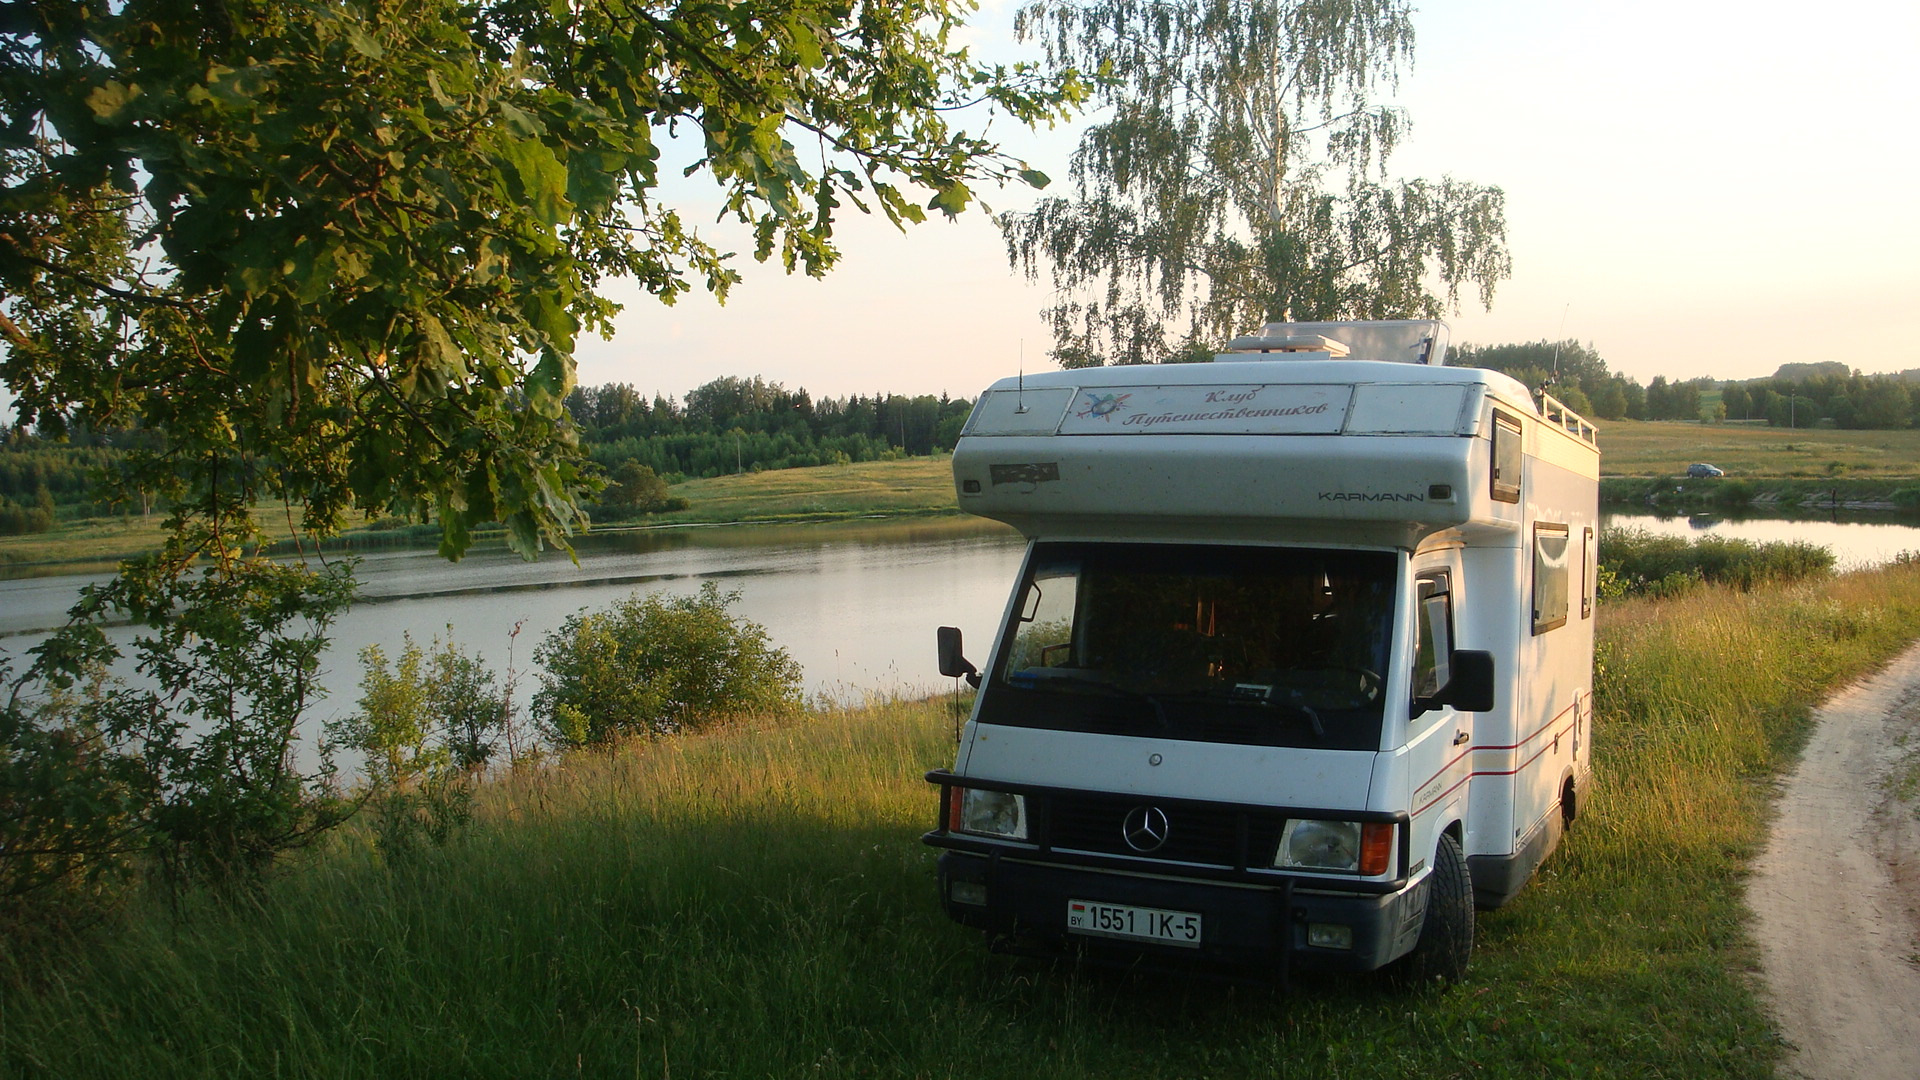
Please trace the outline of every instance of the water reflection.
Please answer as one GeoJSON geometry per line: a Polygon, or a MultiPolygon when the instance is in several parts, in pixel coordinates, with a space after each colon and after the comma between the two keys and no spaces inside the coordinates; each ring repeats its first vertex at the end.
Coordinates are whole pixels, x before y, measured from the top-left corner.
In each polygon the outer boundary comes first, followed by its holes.
{"type": "MultiPolygon", "coordinates": [[[[1023,547],[1017,533],[997,523],[956,516],[780,526],[734,526],[633,531],[584,537],[575,563],[555,553],[530,564],[498,547],[476,551],[459,563],[447,563],[430,550],[387,550],[359,557],[363,599],[336,624],[323,662],[329,698],[314,711],[316,722],[352,709],[358,696],[359,650],[376,643],[393,655],[406,632],[423,644],[447,634],[502,673],[510,667],[520,672],[517,697],[524,710],[538,682],[531,673],[533,648],[570,615],[584,608],[603,608],[635,591],[693,594],[705,580],[741,590],[736,612],[766,626],[771,637],[803,666],[809,691],[855,696],[873,690],[927,690],[944,684],[935,671],[934,626],[961,626],[979,661],[1002,615],[1023,547]]],[[[1885,563],[1902,551],[1920,550],[1920,527],[1884,521],[1728,519],[1612,514],[1605,523],[1668,535],[1727,535],[1756,541],[1803,540],[1831,547],[1843,569],[1885,563]]],[[[60,623],[81,587],[103,576],[70,576],[0,581],[0,652],[18,657],[60,623]]],[[[124,648],[132,631],[121,627],[110,634],[124,648]]]]}
{"type": "Polygon", "coordinates": [[[1706,514],[1663,516],[1640,514],[1604,513],[1603,526],[1618,528],[1638,528],[1654,535],[1690,538],[1711,535],[1760,543],[1801,541],[1825,547],[1834,553],[1838,570],[1864,569],[1889,563],[1901,552],[1920,551],[1920,526],[1908,521],[1891,521],[1884,514],[1876,517],[1840,515],[1836,517],[1800,518],[1735,517],[1706,514]]]}
{"type": "MultiPolygon", "coordinates": [[[[358,696],[359,650],[376,643],[394,655],[405,632],[424,645],[436,636],[452,638],[503,674],[510,666],[521,673],[517,695],[523,711],[538,683],[531,673],[533,647],[579,609],[603,608],[635,591],[694,594],[705,580],[741,591],[735,612],[758,623],[804,667],[808,691],[854,696],[873,690],[925,690],[943,684],[935,669],[934,626],[958,624],[975,640],[988,640],[1001,615],[1024,546],[1016,533],[997,523],[958,516],[779,526],[736,526],[627,532],[583,537],[575,562],[555,553],[531,563],[498,548],[478,550],[458,563],[447,563],[430,550],[392,550],[363,555],[358,568],[363,598],[335,624],[322,662],[328,699],[313,714],[317,721],[352,709],[358,696]]],[[[61,623],[79,588],[101,575],[0,581],[0,650],[18,657],[61,623]]],[[[124,626],[109,633],[124,649],[133,633],[124,626]]]]}

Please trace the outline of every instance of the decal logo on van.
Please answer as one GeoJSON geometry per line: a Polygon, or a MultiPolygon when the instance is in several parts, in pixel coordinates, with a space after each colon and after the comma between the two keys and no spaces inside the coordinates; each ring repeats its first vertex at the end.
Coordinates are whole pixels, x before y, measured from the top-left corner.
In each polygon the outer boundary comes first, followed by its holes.
{"type": "Polygon", "coordinates": [[[1112,416],[1126,407],[1126,402],[1133,394],[1097,394],[1090,392],[1085,395],[1085,407],[1074,414],[1077,419],[1096,418],[1110,422],[1112,416]]]}
{"type": "Polygon", "coordinates": [[[1150,428],[1162,424],[1188,424],[1321,415],[1329,411],[1328,402],[1265,408],[1253,408],[1234,406],[1218,409],[1190,412],[1169,411],[1156,414],[1141,413],[1125,418],[1124,425],[1140,425],[1150,428]]]}
{"type": "Polygon", "coordinates": [[[1419,493],[1376,493],[1354,492],[1319,492],[1318,499],[1322,501],[1351,502],[1426,502],[1426,495],[1419,493]]]}

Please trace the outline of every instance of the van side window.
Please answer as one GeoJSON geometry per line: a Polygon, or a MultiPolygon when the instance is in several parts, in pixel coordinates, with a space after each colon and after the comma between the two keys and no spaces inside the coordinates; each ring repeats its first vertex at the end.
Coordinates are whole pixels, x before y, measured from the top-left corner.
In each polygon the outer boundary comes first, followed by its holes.
{"type": "Polygon", "coordinates": [[[1569,528],[1566,524],[1537,523],[1535,527],[1532,620],[1533,634],[1538,635],[1564,625],[1567,621],[1569,604],[1569,528]]]}
{"type": "Polygon", "coordinates": [[[1594,529],[1590,526],[1583,529],[1581,612],[1581,619],[1589,618],[1592,614],[1597,572],[1597,556],[1594,529]]]}
{"type": "Polygon", "coordinates": [[[1496,410],[1494,417],[1492,440],[1490,490],[1494,501],[1518,502],[1520,498],[1523,460],[1520,421],[1496,410]]]}
{"type": "Polygon", "coordinates": [[[1451,680],[1450,661],[1452,651],[1451,630],[1451,605],[1448,575],[1442,574],[1423,575],[1417,582],[1417,606],[1415,664],[1411,684],[1415,701],[1433,696],[1451,680]]]}

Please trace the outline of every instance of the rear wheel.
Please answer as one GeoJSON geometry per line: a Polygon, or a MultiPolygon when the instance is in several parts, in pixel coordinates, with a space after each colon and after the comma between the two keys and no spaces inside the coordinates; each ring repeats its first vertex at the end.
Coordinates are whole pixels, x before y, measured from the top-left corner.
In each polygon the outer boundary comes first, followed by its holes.
{"type": "Polygon", "coordinates": [[[1437,847],[1423,927],[1415,947],[1398,965],[1400,975],[1409,983],[1455,983],[1463,980],[1472,949],[1475,923],[1473,893],[1465,858],[1458,842],[1451,834],[1442,834],[1437,847]]]}

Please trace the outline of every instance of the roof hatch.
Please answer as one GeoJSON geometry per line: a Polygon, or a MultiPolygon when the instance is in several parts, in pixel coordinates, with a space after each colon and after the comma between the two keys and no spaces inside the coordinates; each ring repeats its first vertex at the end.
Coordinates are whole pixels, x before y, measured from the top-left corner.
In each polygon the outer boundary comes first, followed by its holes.
{"type": "Polygon", "coordinates": [[[1299,359],[1303,360],[1352,359],[1442,366],[1445,361],[1449,328],[1439,320],[1388,320],[1378,321],[1279,322],[1266,324],[1258,334],[1235,338],[1227,344],[1228,351],[1214,358],[1221,362],[1299,359]]]}

